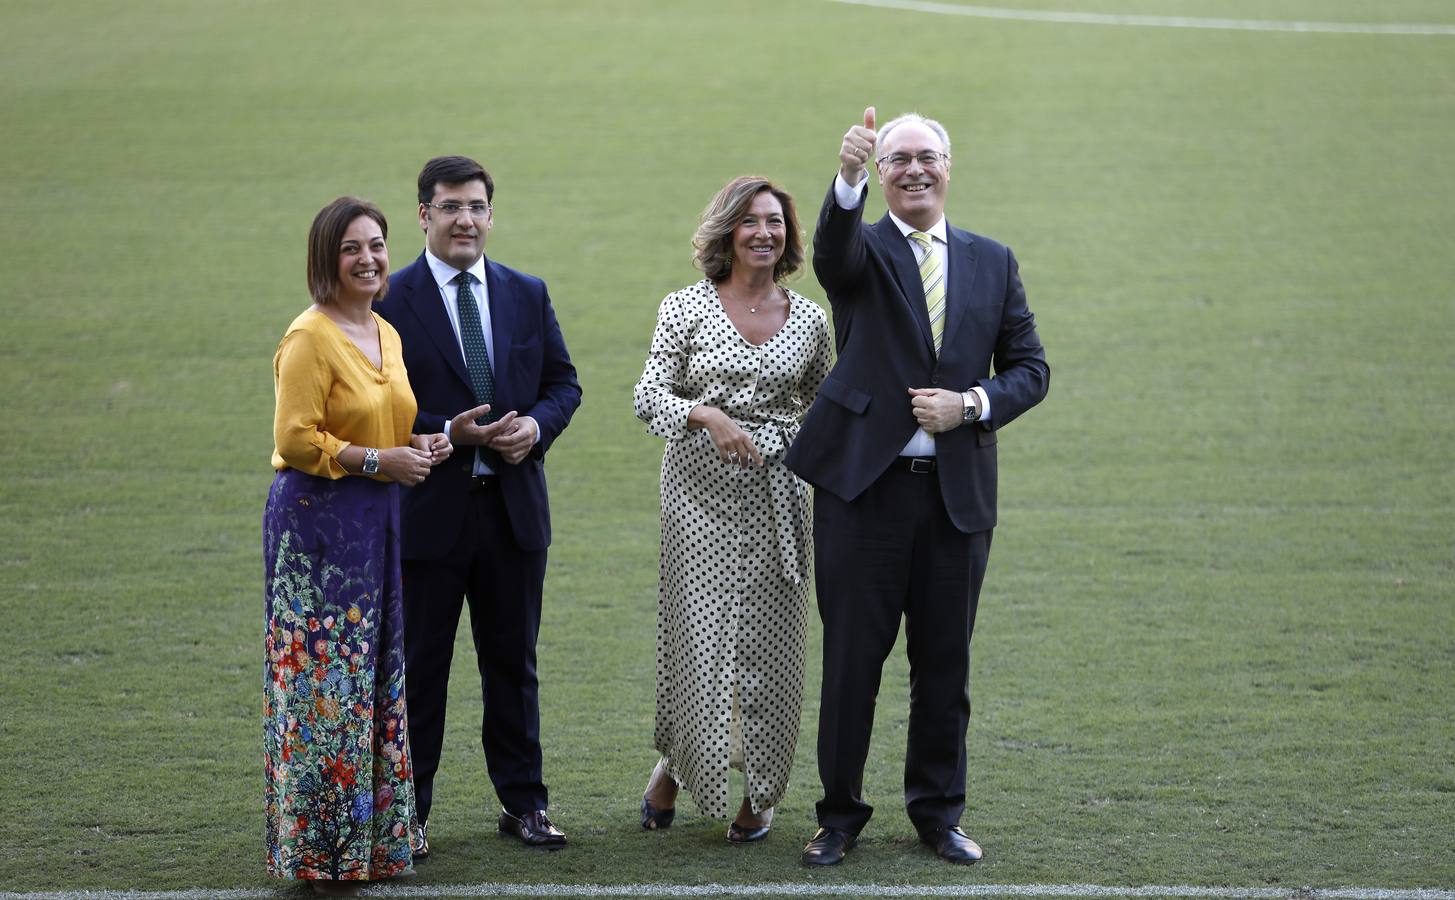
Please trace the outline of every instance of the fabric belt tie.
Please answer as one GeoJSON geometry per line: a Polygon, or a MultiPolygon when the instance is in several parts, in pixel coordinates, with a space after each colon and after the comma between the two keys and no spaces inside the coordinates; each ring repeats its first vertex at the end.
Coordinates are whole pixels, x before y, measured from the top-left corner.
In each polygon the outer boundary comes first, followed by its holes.
{"type": "Polygon", "coordinates": [[[784,577],[798,585],[807,580],[809,555],[807,538],[811,531],[811,507],[809,487],[782,463],[788,447],[797,435],[799,425],[769,422],[755,428],[745,425],[767,467],[779,556],[784,577]]]}

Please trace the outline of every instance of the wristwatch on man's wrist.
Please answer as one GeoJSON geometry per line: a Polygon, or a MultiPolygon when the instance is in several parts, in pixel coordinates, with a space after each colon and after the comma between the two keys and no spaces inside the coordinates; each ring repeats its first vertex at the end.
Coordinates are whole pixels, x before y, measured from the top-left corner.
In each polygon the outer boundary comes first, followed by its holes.
{"type": "Polygon", "coordinates": [[[362,473],[368,475],[378,474],[379,468],[379,450],[376,448],[366,448],[364,452],[364,458],[362,468],[362,473]]]}
{"type": "Polygon", "coordinates": [[[974,422],[979,420],[979,412],[974,391],[966,391],[961,394],[963,405],[963,423],[969,423],[974,422]]]}

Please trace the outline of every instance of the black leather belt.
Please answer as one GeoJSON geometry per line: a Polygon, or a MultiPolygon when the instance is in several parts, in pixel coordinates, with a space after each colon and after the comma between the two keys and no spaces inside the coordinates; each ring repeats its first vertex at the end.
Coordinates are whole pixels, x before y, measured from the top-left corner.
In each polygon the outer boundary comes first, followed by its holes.
{"type": "Polygon", "coordinates": [[[935,472],[938,463],[934,457],[921,457],[899,456],[891,466],[915,474],[930,474],[935,472]]]}
{"type": "Polygon", "coordinates": [[[497,484],[497,476],[493,474],[487,475],[472,475],[470,481],[470,491],[473,492],[483,490],[493,489],[497,484]]]}

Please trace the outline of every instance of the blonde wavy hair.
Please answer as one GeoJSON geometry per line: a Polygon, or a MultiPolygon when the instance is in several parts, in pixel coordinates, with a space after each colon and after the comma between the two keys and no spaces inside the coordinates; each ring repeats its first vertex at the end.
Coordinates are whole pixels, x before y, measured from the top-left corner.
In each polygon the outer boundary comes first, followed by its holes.
{"type": "Polygon", "coordinates": [[[804,262],[804,246],[793,198],[788,192],[767,178],[749,175],[735,178],[722,188],[705,208],[692,241],[695,265],[711,280],[719,282],[727,278],[731,270],[733,233],[757,195],[765,190],[771,192],[782,205],[786,233],[783,253],[774,268],[774,281],[781,281],[799,270],[804,262]]]}

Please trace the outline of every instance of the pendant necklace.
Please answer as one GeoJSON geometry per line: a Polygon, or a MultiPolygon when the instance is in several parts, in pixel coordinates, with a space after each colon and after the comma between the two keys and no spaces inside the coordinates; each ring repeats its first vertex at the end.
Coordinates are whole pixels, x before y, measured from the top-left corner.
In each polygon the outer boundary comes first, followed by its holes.
{"type": "MultiPolygon", "coordinates": [[[[764,303],[764,299],[760,299],[755,305],[749,305],[747,301],[734,299],[734,303],[740,305],[748,309],[749,313],[756,315],[764,303]]],[[[719,291],[719,295],[723,295],[723,291],[719,291]]]]}

